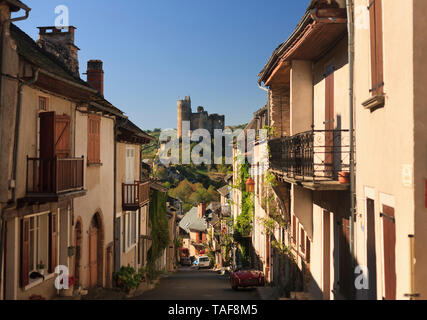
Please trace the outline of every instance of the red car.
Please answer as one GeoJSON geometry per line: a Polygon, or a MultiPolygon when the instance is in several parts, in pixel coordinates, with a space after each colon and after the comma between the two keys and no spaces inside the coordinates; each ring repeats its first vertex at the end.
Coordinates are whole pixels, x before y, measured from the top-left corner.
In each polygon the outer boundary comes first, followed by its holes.
{"type": "Polygon", "coordinates": [[[261,287],[265,286],[265,279],[264,275],[262,271],[255,270],[248,268],[244,268],[231,272],[230,277],[230,281],[232,289],[236,290],[240,287],[261,287]]]}

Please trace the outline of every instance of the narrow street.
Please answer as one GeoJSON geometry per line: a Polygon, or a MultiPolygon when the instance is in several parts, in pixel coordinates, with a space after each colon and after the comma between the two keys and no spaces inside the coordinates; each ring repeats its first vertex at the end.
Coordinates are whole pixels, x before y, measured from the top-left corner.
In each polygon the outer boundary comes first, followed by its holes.
{"type": "Polygon", "coordinates": [[[136,300],[258,300],[259,298],[256,289],[240,289],[234,292],[229,285],[229,275],[223,276],[216,272],[208,270],[197,270],[186,267],[181,269],[169,277],[161,279],[159,285],[153,290],[146,292],[141,296],[134,298],[136,300]]]}

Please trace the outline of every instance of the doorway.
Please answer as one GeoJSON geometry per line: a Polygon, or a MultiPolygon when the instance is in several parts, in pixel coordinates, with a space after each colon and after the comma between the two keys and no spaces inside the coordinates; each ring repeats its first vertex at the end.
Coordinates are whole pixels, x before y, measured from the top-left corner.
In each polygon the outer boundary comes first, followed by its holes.
{"type": "Polygon", "coordinates": [[[81,255],[82,235],[82,224],[80,220],[78,220],[75,227],[74,242],[75,252],[74,271],[74,275],[76,279],[76,286],[80,286],[80,275],[81,259],[81,255]]]}
{"type": "Polygon", "coordinates": [[[325,151],[325,172],[326,176],[330,178],[334,178],[334,135],[335,122],[334,111],[334,72],[335,68],[334,65],[331,65],[326,68],[325,91],[325,151]]]}
{"type": "Polygon", "coordinates": [[[102,284],[103,257],[102,250],[102,237],[103,239],[102,230],[102,223],[99,214],[95,214],[92,219],[89,230],[89,270],[88,268],[89,276],[89,287],[95,287],[102,284]]]}

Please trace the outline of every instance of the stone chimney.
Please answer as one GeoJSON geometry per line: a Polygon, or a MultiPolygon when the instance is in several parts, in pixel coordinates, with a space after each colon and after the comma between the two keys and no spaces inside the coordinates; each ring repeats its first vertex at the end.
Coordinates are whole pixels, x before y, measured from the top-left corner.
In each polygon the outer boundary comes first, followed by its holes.
{"type": "Polygon", "coordinates": [[[87,81],[90,86],[99,91],[101,95],[104,95],[104,79],[103,62],[100,60],[89,60],[87,66],[87,81]]]}
{"type": "Polygon", "coordinates": [[[58,29],[55,27],[38,27],[39,31],[39,36],[37,43],[41,48],[48,52],[52,54],[64,64],[66,68],[73,73],[76,77],[80,78],[79,70],[78,53],[79,49],[74,43],[74,39],[75,27],[71,26],[58,29]]]}
{"type": "Polygon", "coordinates": [[[206,204],[202,203],[201,203],[199,205],[199,218],[203,218],[205,214],[206,210],[206,204]]]}

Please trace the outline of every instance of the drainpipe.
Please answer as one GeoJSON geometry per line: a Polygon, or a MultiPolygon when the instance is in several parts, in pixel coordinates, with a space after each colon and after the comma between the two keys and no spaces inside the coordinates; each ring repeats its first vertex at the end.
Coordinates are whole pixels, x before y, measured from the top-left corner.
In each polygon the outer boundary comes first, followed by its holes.
{"type": "MultiPolygon", "coordinates": [[[[351,279],[354,279],[355,255],[354,243],[355,233],[354,228],[356,208],[355,187],[355,172],[354,139],[354,99],[354,35],[353,0],[346,0],[346,4],[348,25],[348,48],[349,70],[349,115],[350,143],[350,195],[351,199],[350,226],[350,249],[351,263],[352,269],[348,271],[351,272],[351,279]]],[[[355,293],[353,289],[352,292],[353,298],[355,298],[355,293]]]]}
{"type": "Polygon", "coordinates": [[[270,99],[269,95],[270,93],[270,89],[266,88],[262,86],[260,85],[262,84],[258,84],[258,87],[262,90],[266,92],[267,92],[267,125],[270,126],[270,99]]]}

